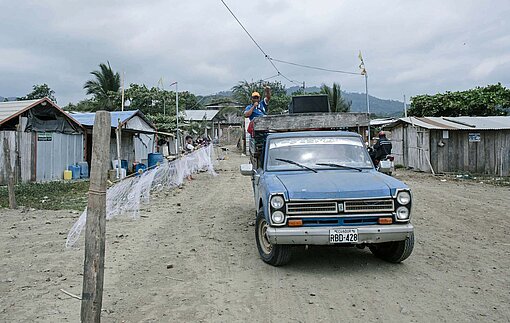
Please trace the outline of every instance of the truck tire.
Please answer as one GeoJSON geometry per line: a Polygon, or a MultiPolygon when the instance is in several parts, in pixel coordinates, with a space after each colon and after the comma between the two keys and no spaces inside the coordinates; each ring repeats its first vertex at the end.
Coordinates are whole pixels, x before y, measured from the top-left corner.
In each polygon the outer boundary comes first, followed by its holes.
{"type": "Polygon", "coordinates": [[[266,235],[266,231],[269,226],[265,218],[264,213],[261,208],[257,213],[256,223],[255,228],[255,233],[257,246],[260,256],[264,262],[274,266],[281,266],[286,264],[290,261],[291,255],[291,245],[277,245],[271,244],[266,235]]]}
{"type": "Polygon", "coordinates": [[[374,255],[375,256],[383,260],[393,263],[399,263],[403,261],[408,258],[411,254],[413,250],[414,246],[414,233],[411,233],[409,237],[402,241],[398,241],[376,244],[369,246],[369,248],[374,255]]]}

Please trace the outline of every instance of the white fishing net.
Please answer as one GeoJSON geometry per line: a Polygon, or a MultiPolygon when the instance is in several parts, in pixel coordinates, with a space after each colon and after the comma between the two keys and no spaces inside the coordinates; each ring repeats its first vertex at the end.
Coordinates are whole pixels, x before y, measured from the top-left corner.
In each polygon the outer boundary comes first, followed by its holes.
{"type": "MultiPolygon", "coordinates": [[[[126,215],[134,219],[139,217],[140,206],[149,202],[151,192],[165,190],[169,190],[181,185],[186,177],[200,171],[206,171],[215,176],[217,175],[214,169],[213,163],[215,160],[213,146],[209,145],[182,156],[182,157],[173,161],[169,162],[165,160],[156,167],[148,170],[141,174],[133,177],[126,178],[110,187],[106,193],[106,219],[109,220],[120,215],[126,215]]],[[[72,247],[77,242],[86,223],[87,210],[86,208],[68,234],[66,242],[66,247],[72,247]]]]}

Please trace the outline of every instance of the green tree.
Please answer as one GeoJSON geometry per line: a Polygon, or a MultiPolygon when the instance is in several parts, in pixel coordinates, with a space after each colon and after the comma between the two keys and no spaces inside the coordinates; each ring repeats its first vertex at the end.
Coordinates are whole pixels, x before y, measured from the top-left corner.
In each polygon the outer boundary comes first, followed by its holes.
{"type": "Polygon", "coordinates": [[[91,112],[96,111],[98,107],[96,102],[92,99],[85,99],[80,101],[76,104],[70,103],[62,108],[66,111],[87,112],[91,112]]]}
{"type": "Polygon", "coordinates": [[[45,83],[43,84],[37,85],[33,85],[33,89],[30,93],[23,97],[18,98],[18,100],[28,100],[41,99],[45,97],[47,97],[51,100],[56,103],[57,101],[55,97],[55,92],[45,83]]]}
{"type": "Polygon", "coordinates": [[[326,84],[322,84],[320,91],[321,94],[327,94],[330,107],[332,112],[349,112],[351,107],[352,102],[348,102],[342,97],[341,92],[341,88],[339,84],[333,83],[332,87],[327,86],[326,84]]]}
{"type": "MultiPolygon", "coordinates": [[[[164,115],[161,113],[157,113],[159,114],[154,114],[146,115],[151,122],[153,122],[156,127],[159,131],[174,133],[175,133],[176,129],[176,116],[174,115],[164,115]]],[[[179,120],[179,127],[182,131],[181,127],[184,125],[184,119],[180,113],[179,120]]]]}
{"type": "MultiPolygon", "coordinates": [[[[145,114],[168,114],[175,115],[176,109],[176,96],[174,91],[163,90],[156,87],[149,88],[143,84],[130,84],[129,88],[125,90],[125,98],[130,101],[129,109],[132,110],[139,109],[145,114]]],[[[179,110],[181,111],[192,108],[198,107],[197,103],[198,103],[197,97],[193,94],[187,91],[179,92],[179,110]]]]}
{"type": "Polygon", "coordinates": [[[260,84],[256,83],[251,83],[247,81],[240,81],[238,84],[233,87],[232,88],[232,96],[234,100],[245,105],[247,105],[251,103],[251,94],[254,92],[258,92],[260,89],[258,85],[260,84]]]}
{"type": "Polygon", "coordinates": [[[91,72],[95,79],[87,81],[84,86],[87,95],[91,94],[96,102],[98,107],[107,110],[112,111],[120,108],[119,100],[120,78],[119,72],[115,73],[112,69],[108,60],[106,65],[103,63],[99,64],[100,70],[96,70],[91,72]]]}
{"type": "Polygon", "coordinates": [[[489,116],[508,115],[510,111],[510,91],[499,83],[482,87],[478,87],[464,91],[442,93],[434,95],[419,95],[411,98],[411,105],[407,115],[420,117],[423,116],[451,117],[460,116],[489,116]]]}
{"type": "Polygon", "coordinates": [[[251,96],[252,92],[258,92],[264,97],[264,85],[271,87],[271,99],[268,108],[268,114],[280,114],[287,110],[291,99],[286,93],[285,87],[279,81],[263,83],[263,81],[253,82],[241,81],[232,88],[232,98],[236,101],[245,105],[251,104],[251,96]]]}

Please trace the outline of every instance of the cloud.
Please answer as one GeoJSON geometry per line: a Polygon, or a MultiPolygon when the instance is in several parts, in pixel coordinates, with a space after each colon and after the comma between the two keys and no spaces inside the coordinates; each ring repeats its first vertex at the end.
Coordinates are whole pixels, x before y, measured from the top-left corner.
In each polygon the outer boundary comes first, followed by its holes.
{"type": "Polygon", "coordinates": [[[505,55],[501,56],[487,58],[480,62],[476,67],[472,69],[470,75],[473,79],[480,80],[484,79],[488,77],[493,74],[497,70],[504,70],[508,71],[510,68],[510,55],[505,55]]]}
{"type": "MultiPolygon", "coordinates": [[[[126,71],[126,83],[143,83],[153,87],[162,75],[165,80],[178,80],[180,89],[200,94],[209,94],[230,88],[241,80],[257,80],[274,75],[275,71],[220,1],[106,1],[16,1],[0,0],[3,11],[0,30],[4,31],[0,51],[0,96],[25,95],[35,83],[47,83],[54,89],[61,104],[85,98],[83,84],[100,63],[108,60],[117,71],[126,71]]],[[[392,1],[282,0],[241,1],[225,0],[259,44],[270,56],[303,64],[358,72],[358,51],[362,49],[369,75],[370,94],[385,98],[400,99],[403,94],[412,95],[470,88],[500,81],[508,86],[510,41],[509,31],[510,2],[502,0],[484,2],[469,0],[392,1]]],[[[311,85],[339,82],[346,91],[364,92],[364,77],[308,70],[277,63],[282,73],[294,80],[311,85]]],[[[294,85],[280,78],[286,86],[294,85]]]]}

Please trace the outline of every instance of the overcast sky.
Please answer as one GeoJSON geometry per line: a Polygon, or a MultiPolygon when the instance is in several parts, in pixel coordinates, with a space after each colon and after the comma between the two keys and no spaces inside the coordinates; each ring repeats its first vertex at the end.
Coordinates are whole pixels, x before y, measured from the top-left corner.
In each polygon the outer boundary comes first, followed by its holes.
{"type": "MultiPolygon", "coordinates": [[[[126,83],[143,83],[154,87],[162,76],[166,85],[178,80],[180,90],[187,90],[197,94],[210,94],[229,89],[240,80],[259,80],[275,75],[275,71],[219,0],[108,1],[92,0],[84,1],[0,0],[0,96],[20,96],[28,94],[34,84],[47,83],[56,93],[59,105],[85,99],[83,85],[91,76],[90,71],[97,69],[99,63],[109,60],[114,70],[126,73],[126,83]]],[[[358,72],[358,51],[362,50],[369,77],[369,94],[379,97],[402,100],[402,96],[460,90],[500,82],[510,87],[510,1],[448,0],[343,1],[337,0],[260,0],[256,1],[224,0],[268,54],[277,59],[327,68],[358,72]]],[[[351,92],[364,92],[365,84],[362,76],[338,74],[300,68],[276,63],[281,73],[308,86],[339,82],[344,90],[351,92]]],[[[288,87],[294,85],[283,79],[279,79],[288,87]]]]}

